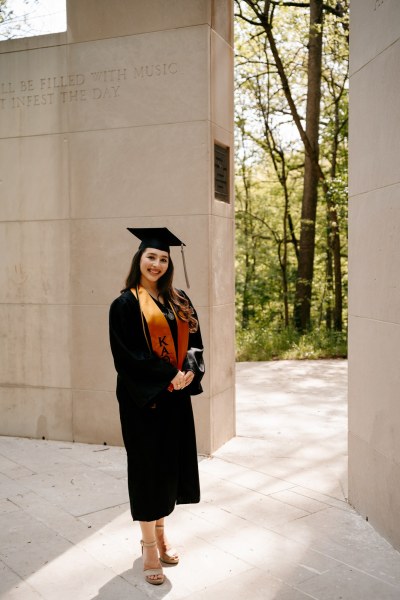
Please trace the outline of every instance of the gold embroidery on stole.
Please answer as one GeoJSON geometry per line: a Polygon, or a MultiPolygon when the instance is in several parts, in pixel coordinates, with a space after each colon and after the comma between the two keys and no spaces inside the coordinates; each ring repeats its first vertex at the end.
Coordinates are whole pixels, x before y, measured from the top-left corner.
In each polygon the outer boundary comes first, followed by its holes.
{"type": "MultiPolygon", "coordinates": [[[[188,323],[179,319],[173,306],[170,306],[174,313],[177,325],[177,345],[178,354],[177,356],[173,337],[167,319],[150,295],[140,284],[135,291],[132,287],[131,291],[139,301],[140,309],[146,321],[150,335],[151,350],[159,357],[181,370],[187,353],[189,336],[189,328],[188,323]]],[[[145,328],[144,334],[148,343],[150,342],[147,338],[145,328]]]]}

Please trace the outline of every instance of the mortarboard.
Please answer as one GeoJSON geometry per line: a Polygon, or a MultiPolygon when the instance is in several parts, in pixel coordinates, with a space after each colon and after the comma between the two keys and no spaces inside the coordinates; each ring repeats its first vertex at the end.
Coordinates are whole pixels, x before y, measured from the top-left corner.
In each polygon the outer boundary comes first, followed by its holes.
{"type": "Polygon", "coordinates": [[[184,246],[186,245],[165,227],[161,228],[127,228],[131,233],[141,240],[140,249],[150,247],[169,252],[169,246],[184,246]]]}
{"type": "Polygon", "coordinates": [[[187,287],[190,288],[187,272],[185,258],[183,248],[186,244],[178,238],[166,227],[159,228],[127,228],[129,232],[138,238],[141,242],[138,249],[150,248],[154,248],[170,253],[170,246],[181,246],[181,251],[184,271],[187,287]]]}

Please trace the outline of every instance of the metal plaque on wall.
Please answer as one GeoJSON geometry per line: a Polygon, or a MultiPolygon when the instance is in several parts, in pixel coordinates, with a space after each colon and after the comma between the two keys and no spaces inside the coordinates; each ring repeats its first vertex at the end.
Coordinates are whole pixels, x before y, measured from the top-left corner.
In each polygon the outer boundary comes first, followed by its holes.
{"type": "Polygon", "coordinates": [[[214,146],[214,176],[215,198],[228,203],[230,202],[229,193],[229,148],[215,143],[214,146]]]}

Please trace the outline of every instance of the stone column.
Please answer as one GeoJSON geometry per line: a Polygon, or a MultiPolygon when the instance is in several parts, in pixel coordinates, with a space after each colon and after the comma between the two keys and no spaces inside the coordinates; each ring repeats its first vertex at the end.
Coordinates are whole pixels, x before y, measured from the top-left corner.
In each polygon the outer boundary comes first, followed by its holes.
{"type": "MultiPolygon", "coordinates": [[[[0,164],[3,194],[0,209],[0,303],[1,362],[1,434],[115,444],[121,444],[115,388],[115,375],[108,343],[108,306],[121,289],[137,244],[125,227],[167,226],[187,244],[186,257],[191,284],[188,292],[199,312],[206,351],[207,373],[202,396],[194,398],[199,452],[210,453],[234,435],[234,325],[233,98],[232,0],[116,0],[67,0],[68,32],[0,43],[0,164]],[[229,158],[226,166],[218,154],[215,173],[215,147],[229,158]]],[[[172,250],[177,286],[186,289],[179,251],[172,250]]]]}
{"type": "Polygon", "coordinates": [[[395,0],[352,0],[351,7],[350,150],[350,196],[349,333],[349,500],[363,516],[398,548],[400,548],[400,390],[399,350],[400,346],[400,303],[399,284],[400,262],[400,172],[399,168],[400,130],[400,80],[399,75],[400,53],[400,3],[395,0]]]}

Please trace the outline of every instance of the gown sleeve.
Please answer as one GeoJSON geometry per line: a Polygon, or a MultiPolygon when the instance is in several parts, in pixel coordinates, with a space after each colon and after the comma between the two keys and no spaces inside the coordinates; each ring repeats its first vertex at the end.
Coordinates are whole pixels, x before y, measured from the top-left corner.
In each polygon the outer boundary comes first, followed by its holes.
{"type": "MultiPolygon", "coordinates": [[[[197,395],[203,392],[201,384],[202,377],[204,376],[205,370],[203,355],[203,346],[200,328],[199,324],[197,331],[189,334],[189,338],[188,349],[186,357],[182,367],[183,371],[191,370],[194,374],[194,378],[191,383],[186,389],[190,395],[197,395]]],[[[181,294],[185,296],[193,309],[195,318],[198,319],[197,314],[189,298],[183,290],[179,290],[181,294]]]]}
{"type": "Polygon", "coordinates": [[[149,403],[161,392],[166,389],[178,371],[177,368],[153,354],[149,349],[144,335],[142,321],[138,303],[131,292],[126,292],[114,301],[110,306],[109,321],[110,343],[116,370],[118,374],[117,394],[119,399],[118,390],[122,384],[124,391],[124,397],[128,394],[130,400],[140,408],[144,407],[149,403]]]}

